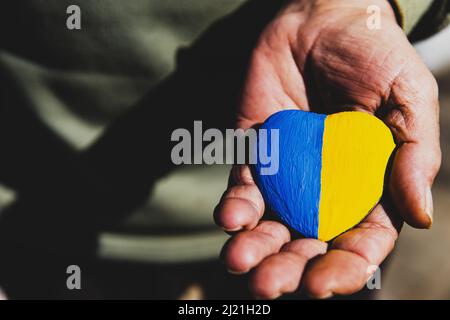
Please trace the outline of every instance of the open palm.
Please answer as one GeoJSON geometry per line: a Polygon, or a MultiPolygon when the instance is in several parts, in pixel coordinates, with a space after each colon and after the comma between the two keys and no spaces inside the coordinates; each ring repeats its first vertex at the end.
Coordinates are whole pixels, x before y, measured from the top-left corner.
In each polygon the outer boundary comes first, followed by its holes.
{"type": "Polygon", "coordinates": [[[440,164],[438,120],[438,96],[436,82],[419,58],[396,22],[393,11],[386,0],[370,1],[379,4],[381,11],[381,30],[371,30],[367,26],[367,1],[308,1],[298,0],[290,3],[264,30],[253,53],[238,113],[237,127],[246,129],[263,122],[270,115],[282,109],[298,109],[323,113],[330,113],[348,110],[358,110],[376,115],[386,123],[393,133],[398,149],[394,159],[388,187],[389,195],[357,226],[341,235],[328,244],[314,239],[293,239],[287,228],[279,222],[262,219],[265,211],[264,201],[247,166],[236,166],[232,172],[229,187],[215,211],[215,220],[227,231],[234,233],[224,248],[224,258],[230,272],[245,273],[254,269],[251,279],[251,289],[257,297],[275,298],[282,294],[295,291],[301,284],[308,294],[322,298],[337,294],[350,294],[362,288],[367,280],[372,265],[379,265],[393,249],[403,219],[414,227],[429,228],[432,222],[431,186],[440,164]]]}

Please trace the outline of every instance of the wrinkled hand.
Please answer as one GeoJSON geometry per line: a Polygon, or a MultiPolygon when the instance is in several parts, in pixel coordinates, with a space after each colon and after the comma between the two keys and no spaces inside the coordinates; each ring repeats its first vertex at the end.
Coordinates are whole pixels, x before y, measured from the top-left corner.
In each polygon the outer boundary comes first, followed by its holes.
{"type": "Polygon", "coordinates": [[[369,276],[367,272],[370,265],[379,265],[393,249],[403,220],[416,228],[430,228],[432,221],[432,200],[430,188],[440,165],[438,89],[434,78],[423,64],[396,21],[392,8],[386,0],[365,1],[357,0],[340,1],[330,0],[298,0],[290,3],[264,30],[252,56],[237,119],[237,127],[245,129],[262,122],[270,115],[282,109],[297,109],[326,113],[348,110],[357,110],[375,114],[387,124],[393,133],[398,149],[394,159],[388,187],[390,202],[382,201],[358,226],[336,238],[329,244],[313,239],[292,239],[289,230],[279,222],[262,219],[265,208],[263,198],[255,184],[248,166],[238,166],[233,169],[229,187],[215,211],[215,218],[218,224],[234,235],[223,248],[223,257],[230,272],[245,273],[253,269],[250,286],[255,296],[274,299],[284,293],[296,291],[301,285],[310,296],[322,298],[336,294],[351,294],[363,288],[369,276]],[[381,10],[381,30],[370,30],[367,26],[367,6],[377,4],[381,10]]]}

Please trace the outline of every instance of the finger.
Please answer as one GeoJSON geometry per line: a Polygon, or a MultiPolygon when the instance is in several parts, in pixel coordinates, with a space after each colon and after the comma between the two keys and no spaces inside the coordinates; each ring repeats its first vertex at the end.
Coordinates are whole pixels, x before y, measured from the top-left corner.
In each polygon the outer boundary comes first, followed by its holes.
{"type": "MultiPolygon", "coordinates": [[[[432,225],[433,204],[431,192],[431,186],[440,166],[441,160],[441,153],[439,143],[439,108],[437,86],[434,79],[425,67],[419,67],[419,70],[407,71],[399,76],[393,85],[389,100],[390,109],[384,119],[392,131],[399,147],[395,155],[389,185],[389,189],[397,208],[404,218],[411,226],[419,228],[428,228],[432,225]]],[[[421,65],[420,61],[417,65],[421,65]]]]}
{"type": "Polygon", "coordinates": [[[326,298],[335,294],[348,295],[359,291],[366,283],[371,274],[374,270],[373,266],[378,266],[392,250],[398,235],[399,230],[401,226],[401,222],[392,220],[386,213],[382,205],[378,205],[373,211],[363,222],[353,229],[343,234],[334,240],[328,253],[315,259],[308,265],[304,275],[302,284],[306,292],[313,297],[320,298],[326,298]]]}
{"type": "Polygon", "coordinates": [[[232,182],[230,187],[226,190],[214,212],[214,219],[218,225],[227,231],[237,231],[243,229],[251,230],[255,227],[262,216],[264,212],[264,201],[262,196],[253,179],[250,169],[248,165],[234,166],[231,173],[231,178],[232,182]]]}
{"type": "Polygon", "coordinates": [[[257,297],[267,299],[274,299],[285,293],[288,293],[296,291],[300,283],[301,276],[308,261],[315,256],[326,253],[327,244],[321,241],[314,239],[299,239],[288,243],[284,246],[280,252],[274,255],[270,256],[263,260],[261,264],[257,266],[250,280],[250,288],[253,294],[257,297]]]}
{"type": "Polygon", "coordinates": [[[228,270],[233,273],[237,273],[239,274],[247,272],[258,264],[266,257],[278,252],[282,246],[284,244],[290,240],[290,235],[288,229],[283,225],[274,221],[262,221],[257,227],[250,231],[242,231],[230,239],[223,248],[222,255],[228,270]]]}
{"type": "Polygon", "coordinates": [[[332,249],[326,254],[312,261],[305,273],[303,283],[306,292],[312,297],[322,299],[328,298],[336,294],[349,295],[360,290],[364,285],[367,278],[366,272],[369,268],[370,264],[360,256],[351,252],[337,249],[332,249]]]}

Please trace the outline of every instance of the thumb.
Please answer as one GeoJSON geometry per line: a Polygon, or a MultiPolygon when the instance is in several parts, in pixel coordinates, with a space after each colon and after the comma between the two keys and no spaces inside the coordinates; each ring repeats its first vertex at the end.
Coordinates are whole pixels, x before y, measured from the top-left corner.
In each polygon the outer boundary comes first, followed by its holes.
{"type": "Polygon", "coordinates": [[[435,78],[424,68],[419,72],[404,72],[394,81],[387,104],[387,112],[383,118],[392,131],[397,144],[399,146],[394,158],[389,183],[390,194],[396,207],[407,223],[416,228],[430,228],[433,221],[433,203],[431,190],[432,184],[440,166],[441,160],[441,152],[439,142],[439,113],[438,90],[435,78]]]}

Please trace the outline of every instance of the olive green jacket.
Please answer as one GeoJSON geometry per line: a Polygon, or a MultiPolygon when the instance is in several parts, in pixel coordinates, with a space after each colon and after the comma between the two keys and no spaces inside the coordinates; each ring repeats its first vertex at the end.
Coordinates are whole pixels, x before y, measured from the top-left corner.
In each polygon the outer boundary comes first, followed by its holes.
{"type": "Polygon", "coordinates": [[[396,12],[398,20],[400,24],[409,36],[412,41],[420,40],[430,36],[442,29],[450,23],[450,1],[446,0],[390,0],[393,7],[396,12]]]}

